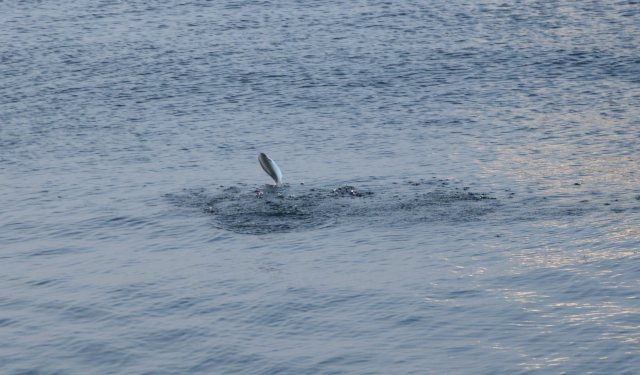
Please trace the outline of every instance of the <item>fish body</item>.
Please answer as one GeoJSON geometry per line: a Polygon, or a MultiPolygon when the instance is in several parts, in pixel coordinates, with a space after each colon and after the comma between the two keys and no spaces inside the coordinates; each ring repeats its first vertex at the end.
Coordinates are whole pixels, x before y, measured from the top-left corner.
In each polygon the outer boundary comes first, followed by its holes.
{"type": "Polygon", "coordinates": [[[270,158],[264,153],[260,153],[259,158],[259,162],[262,168],[274,181],[276,185],[281,185],[283,178],[282,173],[275,161],[270,158]]]}

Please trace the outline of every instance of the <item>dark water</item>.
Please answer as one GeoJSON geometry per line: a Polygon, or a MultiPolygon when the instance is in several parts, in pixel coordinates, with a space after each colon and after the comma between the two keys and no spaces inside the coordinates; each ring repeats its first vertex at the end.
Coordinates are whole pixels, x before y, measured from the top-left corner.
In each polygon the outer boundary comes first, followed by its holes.
{"type": "Polygon", "coordinates": [[[83,1],[67,2],[9,1],[0,6],[0,374],[276,374],[573,373],[632,374],[640,369],[640,150],[640,3],[632,1],[338,2],[284,1],[218,2],[190,1],[151,2],[83,1]],[[282,168],[286,185],[274,189],[256,161],[259,152],[267,152],[282,168]]]}

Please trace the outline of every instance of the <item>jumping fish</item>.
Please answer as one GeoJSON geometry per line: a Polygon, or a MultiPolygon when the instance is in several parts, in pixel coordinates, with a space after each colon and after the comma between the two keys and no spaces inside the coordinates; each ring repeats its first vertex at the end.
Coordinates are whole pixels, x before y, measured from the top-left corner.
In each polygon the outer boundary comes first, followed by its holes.
{"type": "Polygon", "coordinates": [[[270,158],[264,153],[260,153],[258,160],[262,168],[275,182],[276,186],[282,183],[282,173],[275,161],[270,158]]]}

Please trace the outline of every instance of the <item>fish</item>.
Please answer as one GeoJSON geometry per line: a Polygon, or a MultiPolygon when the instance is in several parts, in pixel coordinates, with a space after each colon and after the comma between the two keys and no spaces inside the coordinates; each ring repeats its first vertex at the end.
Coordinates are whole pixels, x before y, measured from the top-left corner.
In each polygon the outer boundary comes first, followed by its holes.
{"type": "Polygon", "coordinates": [[[282,173],[275,161],[270,158],[264,153],[260,153],[258,159],[260,164],[262,168],[274,181],[276,186],[282,184],[283,178],[282,173]]]}

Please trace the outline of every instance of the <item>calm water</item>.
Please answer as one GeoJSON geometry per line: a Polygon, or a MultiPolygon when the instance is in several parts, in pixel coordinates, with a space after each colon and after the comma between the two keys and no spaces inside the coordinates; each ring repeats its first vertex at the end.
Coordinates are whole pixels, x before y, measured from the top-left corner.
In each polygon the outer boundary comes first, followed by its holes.
{"type": "Polygon", "coordinates": [[[9,1],[0,3],[0,372],[4,374],[393,374],[636,373],[640,367],[640,3],[633,1],[443,1],[353,2],[273,1],[219,2],[193,0],[156,2],[82,1],[68,2],[9,1]],[[256,158],[263,151],[278,162],[289,185],[273,189],[256,158]]]}

